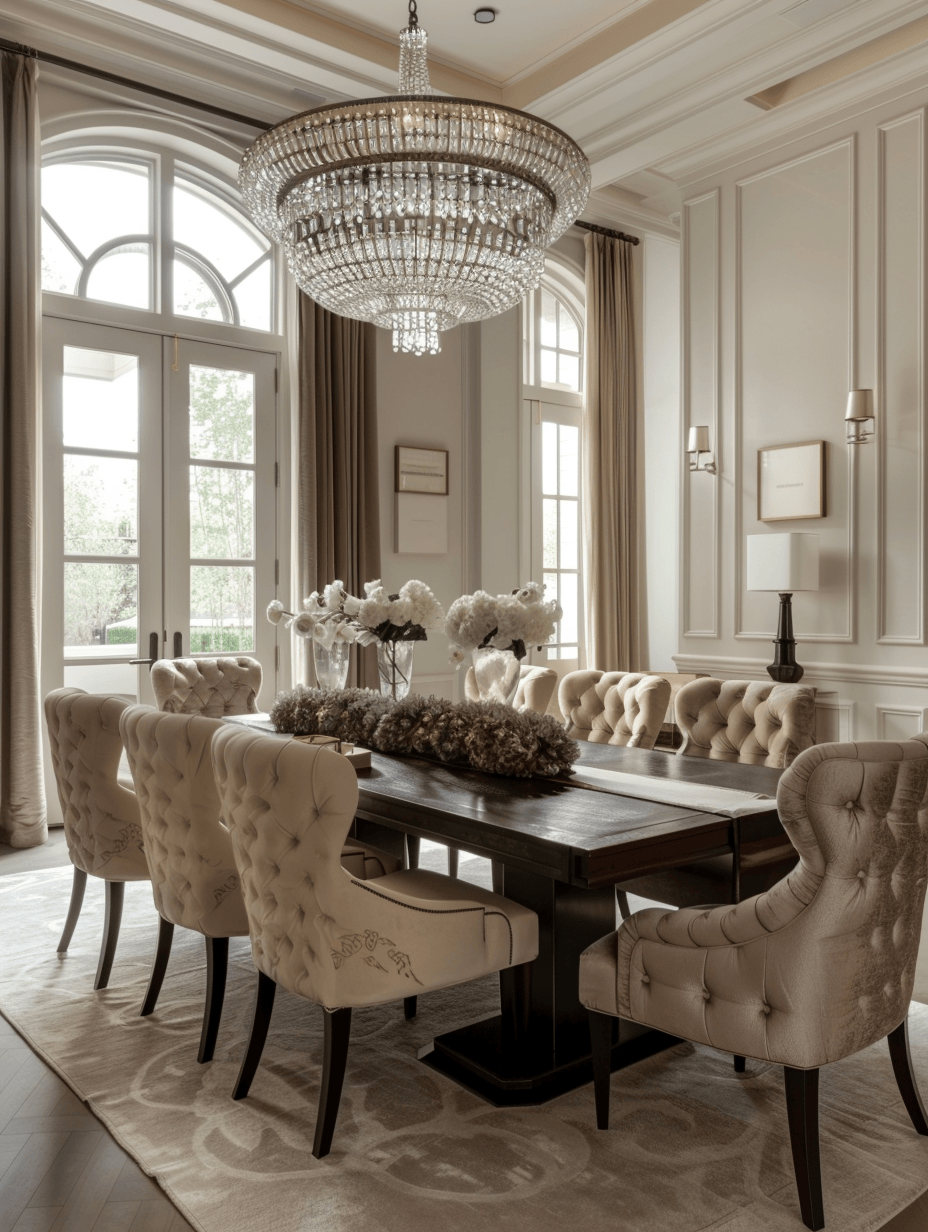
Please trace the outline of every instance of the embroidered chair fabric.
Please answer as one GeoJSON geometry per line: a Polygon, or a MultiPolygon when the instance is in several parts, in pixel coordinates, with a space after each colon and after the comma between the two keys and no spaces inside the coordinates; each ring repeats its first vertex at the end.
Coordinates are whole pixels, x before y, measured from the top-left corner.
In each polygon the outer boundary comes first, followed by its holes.
{"type": "MultiPolygon", "coordinates": [[[[522,664],[520,671],[520,680],[513,703],[513,708],[519,711],[529,710],[542,715],[546,714],[557,683],[557,672],[552,668],[522,664]]],[[[476,683],[474,668],[470,667],[466,673],[464,689],[466,700],[471,701],[480,701],[480,695],[476,683]]]]}
{"type": "Polygon", "coordinates": [[[234,657],[161,659],[152,664],[151,681],[158,709],[169,713],[200,714],[215,718],[232,715],[258,712],[256,699],[262,684],[262,669],[259,661],[247,656],[234,657]]]}
{"type": "Polygon", "coordinates": [[[653,749],[668,707],[671,684],[662,676],[637,673],[605,672],[595,669],[583,669],[563,676],[559,689],[558,702],[569,735],[574,739],[596,743],[653,749]]]}
{"type": "Polygon", "coordinates": [[[799,753],[814,744],[814,688],[798,685],[781,685],[771,682],[723,681],[706,677],[683,686],[677,694],[675,716],[683,735],[683,742],[678,754],[783,768],[790,765],[799,753]]]}
{"type": "Polygon", "coordinates": [[[142,845],[138,803],[134,792],[117,779],[122,747],[118,721],[129,703],[112,695],[94,695],[77,688],[61,688],[48,694],[44,703],[53,767],[60,801],[69,856],[74,869],[69,911],[57,952],[66,953],[80,914],[88,874],[104,879],[106,909],[102,944],[93,988],[107,987],[118,938],[126,881],[149,880],[149,871],[142,845]]]}
{"type": "Polygon", "coordinates": [[[224,822],[230,831],[250,925],[254,961],[259,973],[254,1026],[233,1097],[246,1096],[261,1055],[277,984],[324,1007],[325,1056],[313,1154],[319,1159],[329,1151],[341,1091],[352,1007],[382,1004],[464,982],[495,971],[513,973],[509,984],[502,980],[504,999],[515,1003],[514,986],[538,953],[538,923],[536,913],[489,891],[425,870],[405,870],[365,883],[343,870],[338,859],[358,802],[357,779],[352,766],[330,750],[228,725],[213,737],[212,751],[224,822]]]}
{"type": "Polygon", "coordinates": [[[928,871],[928,734],[909,741],[819,745],[801,753],[781,778],[777,797],[780,819],[800,858],[795,870],[767,892],[733,906],[672,911],[651,908],[637,913],[581,955],[580,999],[591,1012],[600,1127],[608,1112],[610,1016],[616,1016],[733,1053],[739,1058],[751,1057],[785,1066],[791,1140],[804,1221],[811,1229],[824,1226],[818,1158],[817,1087],[819,1067],[845,1058],[888,1036],[895,1074],[917,1132],[928,1135],[928,1127],[909,1066],[905,1023],[913,986],[928,871]]]}

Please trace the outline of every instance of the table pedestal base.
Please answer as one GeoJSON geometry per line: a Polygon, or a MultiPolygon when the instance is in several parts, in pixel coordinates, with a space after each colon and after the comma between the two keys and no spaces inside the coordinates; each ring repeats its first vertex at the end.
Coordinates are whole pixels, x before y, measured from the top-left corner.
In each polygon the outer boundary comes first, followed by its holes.
{"type": "MultiPolygon", "coordinates": [[[[558,1059],[554,1061],[549,1050],[528,1048],[505,1049],[502,1040],[502,1016],[495,1016],[442,1035],[419,1051],[419,1059],[431,1068],[445,1075],[494,1106],[521,1106],[542,1104],[571,1090],[592,1083],[592,1065],[588,1034],[584,1042],[579,1033],[575,1049],[559,1049],[558,1059]]],[[[621,1042],[613,1047],[612,1070],[617,1070],[681,1042],[678,1038],[619,1020],[621,1042]]]]}

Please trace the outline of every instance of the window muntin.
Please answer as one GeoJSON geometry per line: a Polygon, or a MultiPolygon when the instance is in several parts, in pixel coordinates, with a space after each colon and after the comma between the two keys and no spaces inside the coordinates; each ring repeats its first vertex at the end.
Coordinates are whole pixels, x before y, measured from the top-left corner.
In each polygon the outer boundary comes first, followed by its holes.
{"type": "Polygon", "coordinates": [[[565,303],[548,290],[542,289],[540,293],[540,304],[538,318],[538,353],[539,383],[542,387],[577,393],[581,391],[581,332],[579,324],[565,303]]]}

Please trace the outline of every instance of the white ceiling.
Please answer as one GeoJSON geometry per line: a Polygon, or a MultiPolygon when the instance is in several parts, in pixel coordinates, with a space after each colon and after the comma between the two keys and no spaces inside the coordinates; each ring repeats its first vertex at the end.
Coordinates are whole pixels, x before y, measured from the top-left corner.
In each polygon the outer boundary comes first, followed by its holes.
{"type": "MultiPolygon", "coordinates": [[[[898,94],[928,81],[928,0],[490,0],[501,15],[493,25],[480,28],[471,17],[482,0],[420,0],[420,20],[430,34],[432,84],[446,93],[492,101],[534,112],[563,128],[581,144],[591,161],[595,193],[586,217],[592,221],[673,232],[682,187],[721,163],[752,155],[762,144],[783,141],[800,126],[821,127],[845,108],[889,91],[898,94]],[[770,90],[787,101],[765,112],[747,99],[770,90]],[[773,88],[795,78],[815,87],[786,93],[773,88]],[[890,51],[867,54],[882,41],[890,51]],[[846,62],[850,70],[827,71],[846,62]]],[[[407,17],[406,0],[0,0],[0,36],[273,123],[318,102],[392,93],[397,88],[397,32],[407,17]]]]}

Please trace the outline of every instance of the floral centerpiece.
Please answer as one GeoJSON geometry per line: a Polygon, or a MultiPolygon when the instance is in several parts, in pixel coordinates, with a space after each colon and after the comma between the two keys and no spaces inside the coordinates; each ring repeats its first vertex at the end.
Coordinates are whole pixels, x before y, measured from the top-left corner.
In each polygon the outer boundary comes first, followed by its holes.
{"type": "Polygon", "coordinates": [[[282,623],[299,636],[312,642],[315,673],[319,685],[324,688],[344,688],[348,674],[350,644],[357,640],[358,629],[343,608],[344,587],[342,581],[336,580],[324,588],[323,592],[315,591],[305,599],[299,612],[289,612],[278,599],[273,601],[267,607],[267,617],[274,625],[282,623]]]}
{"type": "Polygon", "coordinates": [[[344,593],[342,602],[343,610],[349,614],[359,645],[377,645],[381,692],[398,699],[408,695],[411,682],[411,666],[414,643],[427,639],[427,632],[443,628],[444,612],[431,589],[422,581],[408,580],[397,593],[388,594],[379,579],[365,584],[363,600],[344,593]]]}
{"type": "Polygon", "coordinates": [[[508,594],[493,596],[482,590],[460,597],[450,607],[445,623],[445,631],[450,643],[450,660],[460,667],[468,651],[472,655],[477,685],[482,699],[513,702],[520,675],[520,662],[526,655],[528,645],[542,645],[550,639],[563,612],[556,600],[544,601],[544,586],[535,582],[530,582],[508,594]]]}

